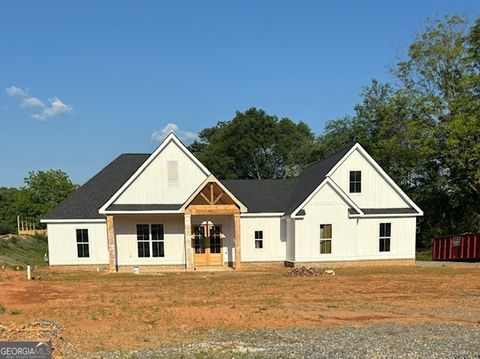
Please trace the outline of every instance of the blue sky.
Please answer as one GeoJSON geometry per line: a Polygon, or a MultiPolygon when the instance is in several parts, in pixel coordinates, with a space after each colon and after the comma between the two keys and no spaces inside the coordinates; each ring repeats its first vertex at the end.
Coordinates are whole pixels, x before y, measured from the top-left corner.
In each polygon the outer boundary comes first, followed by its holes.
{"type": "Polygon", "coordinates": [[[463,12],[474,18],[480,14],[480,2],[451,0],[393,1],[266,1],[259,0],[215,1],[12,1],[0,2],[0,186],[21,186],[28,171],[58,168],[67,172],[75,183],[82,184],[122,152],[151,152],[156,146],[155,140],[169,123],[178,127],[180,137],[189,138],[203,128],[215,125],[218,121],[231,119],[236,111],[255,106],[277,116],[306,121],[317,134],[321,132],[326,121],[352,113],[352,108],[359,100],[359,91],[374,78],[384,81],[392,80],[387,69],[421,29],[426,18],[463,12]]]}

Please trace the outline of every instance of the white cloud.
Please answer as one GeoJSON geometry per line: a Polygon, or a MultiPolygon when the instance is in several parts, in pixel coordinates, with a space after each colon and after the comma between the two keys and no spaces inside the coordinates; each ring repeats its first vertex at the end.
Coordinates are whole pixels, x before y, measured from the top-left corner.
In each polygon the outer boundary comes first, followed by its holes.
{"type": "Polygon", "coordinates": [[[180,130],[178,126],[172,123],[168,123],[163,129],[153,132],[151,136],[151,140],[156,143],[161,143],[171,132],[175,133],[180,140],[185,143],[188,144],[192,143],[194,140],[198,139],[198,134],[188,131],[180,130]]]}
{"type": "Polygon", "coordinates": [[[42,101],[35,97],[25,97],[22,102],[21,105],[23,108],[42,108],[42,109],[46,107],[44,103],[42,101]]]}
{"type": "Polygon", "coordinates": [[[36,97],[29,95],[27,91],[15,86],[11,86],[6,89],[6,93],[10,96],[14,97],[18,97],[22,99],[21,106],[22,108],[26,108],[35,109],[41,112],[31,114],[31,116],[37,119],[43,120],[68,114],[73,112],[73,107],[66,104],[62,102],[59,98],[55,97],[47,99],[48,104],[36,97]]]}
{"type": "Polygon", "coordinates": [[[6,92],[9,96],[16,97],[22,97],[26,96],[26,95],[25,91],[18,87],[14,86],[9,86],[11,87],[6,88],[6,92]]]}
{"type": "Polygon", "coordinates": [[[55,98],[49,98],[48,101],[51,105],[46,107],[40,113],[31,115],[35,118],[43,120],[68,114],[73,111],[73,107],[65,104],[58,98],[54,97],[55,98]]]}

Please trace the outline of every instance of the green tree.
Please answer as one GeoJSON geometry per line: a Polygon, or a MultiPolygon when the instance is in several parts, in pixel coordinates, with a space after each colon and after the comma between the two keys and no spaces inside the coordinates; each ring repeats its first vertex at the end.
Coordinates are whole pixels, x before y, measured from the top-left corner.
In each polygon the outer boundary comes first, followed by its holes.
{"type": "Polygon", "coordinates": [[[432,137],[430,144],[433,151],[431,158],[430,167],[437,171],[431,171],[429,181],[423,186],[422,191],[426,196],[426,205],[431,204],[432,194],[442,199],[442,203],[436,203],[440,209],[437,223],[432,223],[437,232],[459,232],[480,230],[480,133],[480,91],[478,57],[478,39],[479,19],[473,27],[464,16],[447,16],[441,20],[429,21],[424,32],[418,35],[415,41],[410,45],[407,59],[399,63],[394,71],[402,86],[410,96],[413,105],[420,110],[420,119],[431,124],[431,132],[426,135],[432,137]]]}
{"type": "Polygon", "coordinates": [[[13,233],[16,227],[16,215],[17,202],[18,196],[20,191],[16,188],[0,187],[0,233],[4,232],[13,233]]]}
{"type": "Polygon", "coordinates": [[[396,85],[382,84],[374,81],[362,91],[363,102],[355,106],[355,116],[346,117],[327,123],[324,133],[319,137],[320,153],[325,156],[356,141],[360,142],[386,170],[424,209],[426,215],[421,220],[420,246],[429,246],[431,237],[442,234],[480,230],[480,107],[479,65],[480,43],[480,18],[472,27],[464,16],[448,16],[441,20],[429,20],[424,31],[418,35],[409,47],[407,57],[396,65],[392,71],[398,80],[396,85]]]}
{"type": "Polygon", "coordinates": [[[232,121],[220,122],[214,127],[205,129],[200,132],[200,140],[193,143],[190,148],[209,169],[217,176],[221,178],[252,178],[256,179],[273,178],[284,178],[294,176],[305,166],[311,162],[316,148],[314,135],[304,122],[296,123],[287,118],[279,119],[275,116],[269,115],[263,110],[252,108],[244,112],[237,112],[232,121]]]}
{"type": "Polygon", "coordinates": [[[60,170],[51,170],[45,171],[30,172],[25,179],[25,186],[21,189],[17,199],[18,214],[25,218],[33,220],[37,220],[57,205],[71,193],[79,187],[71,182],[67,174],[60,170]]]}

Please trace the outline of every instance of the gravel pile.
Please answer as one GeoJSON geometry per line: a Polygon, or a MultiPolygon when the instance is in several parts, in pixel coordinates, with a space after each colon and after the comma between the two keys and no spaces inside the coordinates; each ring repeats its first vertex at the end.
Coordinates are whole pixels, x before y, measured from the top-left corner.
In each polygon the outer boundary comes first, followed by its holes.
{"type": "Polygon", "coordinates": [[[186,345],[167,347],[159,349],[126,353],[99,353],[99,358],[188,358],[192,357],[223,358],[373,358],[448,358],[469,359],[480,358],[480,328],[467,326],[443,324],[395,324],[380,324],[358,327],[340,327],[321,329],[299,329],[255,330],[244,332],[213,330],[207,331],[211,339],[186,345]]]}
{"type": "Polygon", "coordinates": [[[480,358],[480,327],[452,324],[375,324],[358,327],[335,327],[319,329],[263,329],[244,331],[206,330],[206,338],[190,344],[169,346],[156,349],[126,352],[122,351],[87,353],[76,348],[65,341],[60,333],[63,326],[55,322],[39,321],[15,328],[0,327],[0,340],[52,340],[54,351],[54,358],[97,359],[117,358],[134,359],[173,358],[326,358],[370,358],[374,359],[387,358],[448,358],[469,359],[480,358]]]}
{"type": "Polygon", "coordinates": [[[285,276],[320,276],[331,275],[335,275],[335,271],[321,268],[317,268],[309,267],[301,266],[303,267],[296,268],[292,268],[285,272],[285,276]]]}
{"type": "Polygon", "coordinates": [[[82,352],[69,343],[65,341],[61,333],[63,326],[59,323],[52,321],[40,320],[18,326],[4,326],[0,324],[0,341],[50,341],[52,344],[54,358],[87,358],[82,352]]]}

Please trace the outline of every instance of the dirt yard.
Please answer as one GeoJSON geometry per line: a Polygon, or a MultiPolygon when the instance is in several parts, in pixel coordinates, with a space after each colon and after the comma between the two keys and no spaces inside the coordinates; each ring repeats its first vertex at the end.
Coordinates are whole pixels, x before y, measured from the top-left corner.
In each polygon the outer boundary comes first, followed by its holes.
{"type": "Polygon", "coordinates": [[[155,348],[176,343],[187,343],[205,339],[213,330],[242,331],[247,329],[312,328],[347,326],[361,326],[374,323],[444,323],[478,327],[480,323],[480,266],[476,265],[458,266],[348,267],[335,269],[336,276],[285,277],[286,269],[270,272],[212,272],[167,273],[154,275],[116,274],[89,272],[61,273],[43,269],[33,274],[41,279],[26,281],[25,274],[0,269],[0,324],[7,328],[41,320],[61,322],[63,339],[77,347],[91,351],[125,350],[155,348]]]}

